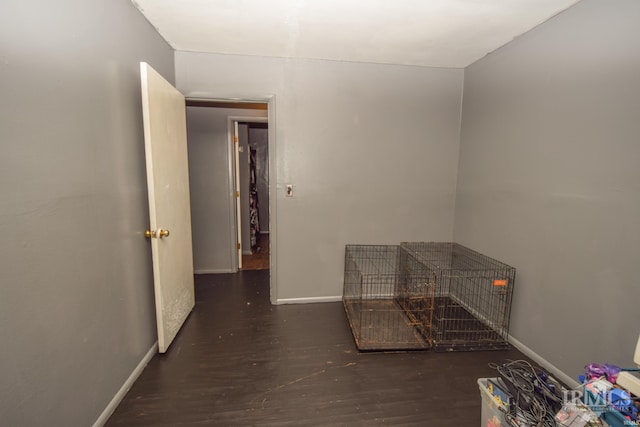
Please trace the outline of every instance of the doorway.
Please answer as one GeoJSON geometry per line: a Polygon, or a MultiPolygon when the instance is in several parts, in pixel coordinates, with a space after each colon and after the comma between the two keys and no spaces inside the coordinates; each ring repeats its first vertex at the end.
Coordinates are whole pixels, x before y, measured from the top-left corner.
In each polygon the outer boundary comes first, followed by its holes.
{"type": "MultiPolygon", "coordinates": [[[[236,158],[233,128],[234,122],[244,123],[253,140],[260,137],[252,134],[261,134],[265,142],[258,141],[251,145],[262,144],[264,155],[260,166],[267,177],[273,173],[273,129],[268,128],[268,120],[274,114],[268,109],[272,102],[256,102],[201,100],[187,99],[187,116],[190,174],[192,193],[192,219],[194,239],[194,270],[196,274],[224,273],[237,272],[241,267],[243,254],[238,244],[249,248],[250,237],[242,237],[244,227],[249,221],[242,221],[243,211],[249,213],[249,198],[239,211],[236,207],[236,198],[248,196],[249,187],[239,188],[238,165],[248,165],[250,151],[247,146],[242,158],[236,158]]],[[[275,190],[274,184],[265,179],[261,189],[266,195],[258,196],[259,205],[263,211],[260,216],[261,233],[256,236],[256,246],[245,255],[260,255],[259,268],[268,269],[272,266],[274,241],[273,224],[275,208],[271,195],[275,190]]],[[[275,295],[274,284],[275,280],[272,276],[272,303],[275,295]]]]}
{"type": "Polygon", "coordinates": [[[240,192],[239,204],[240,218],[238,226],[241,232],[241,270],[266,270],[270,269],[269,220],[269,160],[268,137],[268,123],[260,119],[253,119],[246,121],[237,121],[238,149],[236,153],[238,157],[240,192]]]}

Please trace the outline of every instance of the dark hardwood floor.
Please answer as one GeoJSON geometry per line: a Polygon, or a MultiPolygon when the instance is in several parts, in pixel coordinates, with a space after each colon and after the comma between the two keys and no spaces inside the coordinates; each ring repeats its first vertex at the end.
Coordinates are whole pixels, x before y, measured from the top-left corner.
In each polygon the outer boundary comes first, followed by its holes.
{"type": "Polygon", "coordinates": [[[269,271],[263,270],[224,275],[196,275],[196,307],[167,353],[154,357],[109,420],[107,426],[197,426],[201,425],[312,426],[416,425],[423,426],[477,426],[480,422],[481,400],[476,378],[495,376],[488,363],[525,357],[516,350],[464,353],[409,352],[403,353],[359,353],[356,349],[341,303],[273,306],[269,303],[269,271]]]}

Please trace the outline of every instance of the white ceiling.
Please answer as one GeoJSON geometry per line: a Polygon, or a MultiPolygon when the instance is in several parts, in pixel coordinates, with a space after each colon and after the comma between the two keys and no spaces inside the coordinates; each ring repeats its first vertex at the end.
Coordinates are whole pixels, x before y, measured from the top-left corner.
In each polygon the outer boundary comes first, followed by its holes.
{"type": "Polygon", "coordinates": [[[576,3],[577,0],[288,0],[131,0],[175,50],[281,57],[463,68],[576,3]]]}

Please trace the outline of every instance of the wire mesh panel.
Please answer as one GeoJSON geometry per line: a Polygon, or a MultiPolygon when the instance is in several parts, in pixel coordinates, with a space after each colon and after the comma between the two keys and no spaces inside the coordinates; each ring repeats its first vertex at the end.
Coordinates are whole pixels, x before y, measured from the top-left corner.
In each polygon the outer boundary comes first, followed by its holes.
{"type": "Polygon", "coordinates": [[[401,244],[402,250],[416,257],[425,267],[434,285],[434,305],[430,336],[435,351],[453,351],[503,349],[508,347],[508,334],[511,303],[515,278],[515,268],[458,244],[433,242],[429,243],[405,242],[401,244]]]}
{"type": "Polygon", "coordinates": [[[432,340],[435,294],[436,289],[434,280],[435,278],[431,271],[413,254],[405,250],[400,250],[398,267],[399,273],[399,278],[394,297],[396,301],[404,311],[406,316],[410,319],[422,338],[428,344],[428,348],[432,346],[432,340]]]}
{"type": "Polygon", "coordinates": [[[416,272],[413,277],[407,276],[407,258],[413,258],[417,268],[424,271],[424,267],[415,261],[415,257],[400,250],[400,246],[384,245],[347,245],[345,252],[345,263],[343,301],[347,315],[357,347],[361,350],[396,350],[429,348],[429,342],[426,338],[424,321],[428,317],[425,313],[427,306],[413,303],[428,296],[429,286],[425,286],[425,280],[420,281],[416,272]]]}

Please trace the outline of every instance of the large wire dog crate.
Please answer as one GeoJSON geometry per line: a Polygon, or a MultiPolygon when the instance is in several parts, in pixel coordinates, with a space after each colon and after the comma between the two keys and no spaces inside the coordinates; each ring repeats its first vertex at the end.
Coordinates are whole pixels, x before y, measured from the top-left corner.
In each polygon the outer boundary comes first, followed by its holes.
{"type": "Polygon", "coordinates": [[[503,349],[508,347],[508,336],[510,312],[515,276],[515,268],[456,243],[427,243],[405,242],[400,245],[403,250],[415,255],[426,268],[435,286],[435,296],[431,337],[435,349],[445,351],[503,349]]]}
{"type": "Polygon", "coordinates": [[[515,273],[514,268],[456,243],[427,243],[405,242],[399,246],[373,245],[347,245],[345,253],[345,270],[343,302],[356,343],[360,350],[425,349],[432,348],[438,351],[459,351],[503,349],[508,347],[508,328],[515,273]]]}

